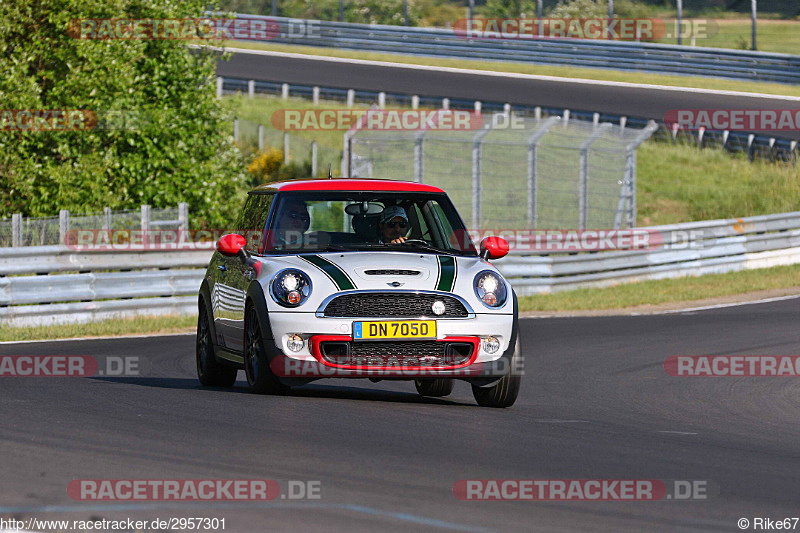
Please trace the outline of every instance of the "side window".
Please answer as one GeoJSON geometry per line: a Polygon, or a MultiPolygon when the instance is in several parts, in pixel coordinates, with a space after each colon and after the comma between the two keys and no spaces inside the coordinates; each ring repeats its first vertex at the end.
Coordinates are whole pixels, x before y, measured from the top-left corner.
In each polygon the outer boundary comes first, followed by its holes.
{"type": "Polygon", "coordinates": [[[249,197],[239,221],[237,225],[237,231],[245,237],[247,241],[246,248],[248,252],[254,253],[258,253],[272,202],[274,198],[274,194],[254,194],[249,197]]]}

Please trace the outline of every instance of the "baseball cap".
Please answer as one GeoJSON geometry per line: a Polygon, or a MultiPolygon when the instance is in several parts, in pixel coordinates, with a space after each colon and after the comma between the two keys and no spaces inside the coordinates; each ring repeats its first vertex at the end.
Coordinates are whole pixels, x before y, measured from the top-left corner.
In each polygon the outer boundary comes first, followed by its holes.
{"type": "Polygon", "coordinates": [[[405,211],[402,207],[398,206],[390,206],[385,208],[381,216],[380,222],[384,223],[391,220],[395,217],[399,216],[408,221],[408,218],[405,211]]]}

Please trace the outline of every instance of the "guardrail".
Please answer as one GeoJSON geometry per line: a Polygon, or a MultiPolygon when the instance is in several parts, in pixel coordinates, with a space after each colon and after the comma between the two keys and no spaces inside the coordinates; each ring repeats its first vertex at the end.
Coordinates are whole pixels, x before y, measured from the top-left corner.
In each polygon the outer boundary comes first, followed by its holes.
{"type": "MultiPolygon", "coordinates": [[[[415,109],[419,107],[448,107],[454,109],[475,109],[484,112],[513,112],[517,114],[539,118],[543,116],[560,116],[567,120],[571,118],[596,122],[607,122],[624,127],[646,128],[649,122],[646,118],[590,111],[526,105],[497,101],[475,101],[448,97],[444,95],[420,95],[347,89],[242,79],[217,77],[217,95],[243,93],[252,97],[258,94],[279,95],[283,98],[294,97],[309,98],[316,104],[323,100],[345,102],[349,107],[357,103],[410,106],[415,109]]],[[[798,158],[798,142],[791,139],[737,131],[680,131],[669,128],[661,121],[655,139],[690,139],[700,147],[718,147],[734,152],[746,152],[751,160],[757,156],[774,160],[792,161],[798,158]]],[[[238,128],[234,127],[234,136],[239,137],[238,128]]]]}
{"type": "MultiPolygon", "coordinates": [[[[198,290],[212,251],[194,248],[165,248],[160,250],[76,251],[63,245],[0,249],[0,325],[24,326],[98,320],[137,315],[196,314],[198,290]]],[[[800,263],[800,212],[640,228],[665,240],[654,250],[626,250],[595,252],[542,254],[520,249],[521,241],[512,241],[512,253],[495,263],[521,296],[584,287],[594,287],[633,281],[727,272],[780,265],[800,263]]]]}
{"type": "Polygon", "coordinates": [[[800,56],[749,51],[631,42],[539,38],[525,39],[468,39],[446,29],[372,25],[325,21],[310,21],[280,17],[237,14],[236,19],[259,19],[277,22],[279,30],[278,34],[262,40],[277,43],[359,50],[378,51],[418,55],[481,60],[495,60],[647,72],[710,76],[730,79],[792,83],[800,83],[800,56]],[[298,24],[313,27],[313,31],[299,33],[291,30],[298,24]]]}

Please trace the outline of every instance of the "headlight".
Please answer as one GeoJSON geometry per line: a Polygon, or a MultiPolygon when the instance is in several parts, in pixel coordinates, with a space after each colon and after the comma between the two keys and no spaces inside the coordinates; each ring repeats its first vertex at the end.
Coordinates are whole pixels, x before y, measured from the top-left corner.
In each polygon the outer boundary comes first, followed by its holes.
{"type": "Polygon", "coordinates": [[[286,269],[277,273],[273,279],[270,286],[270,292],[274,301],[280,305],[286,307],[296,307],[303,304],[311,293],[312,285],[308,276],[300,270],[292,269],[286,269]]]}
{"type": "Polygon", "coordinates": [[[494,308],[502,307],[505,303],[507,298],[507,290],[504,281],[494,271],[485,270],[476,275],[474,282],[474,288],[477,296],[487,307],[494,308]]]}

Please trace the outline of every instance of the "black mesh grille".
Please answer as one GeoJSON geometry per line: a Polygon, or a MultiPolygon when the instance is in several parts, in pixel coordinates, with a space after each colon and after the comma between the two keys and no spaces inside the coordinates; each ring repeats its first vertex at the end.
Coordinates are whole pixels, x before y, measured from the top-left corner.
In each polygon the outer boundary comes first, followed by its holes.
{"type": "Polygon", "coordinates": [[[365,274],[370,275],[389,276],[393,275],[402,276],[416,276],[420,274],[420,272],[415,270],[391,269],[374,269],[370,270],[364,270],[365,274]]]}
{"type": "Polygon", "coordinates": [[[329,317],[420,317],[443,318],[462,318],[468,316],[468,312],[464,305],[457,299],[449,296],[430,294],[357,293],[339,296],[330,301],[324,311],[324,316],[329,317]],[[445,312],[441,315],[434,315],[431,306],[435,301],[442,301],[445,305],[445,312]]]}
{"type": "Polygon", "coordinates": [[[459,342],[413,341],[378,341],[374,342],[324,342],[319,345],[323,358],[329,362],[338,364],[364,366],[420,366],[431,367],[452,366],[466,363],[471,357],[474,347],[471,343],[459,342]]]}

